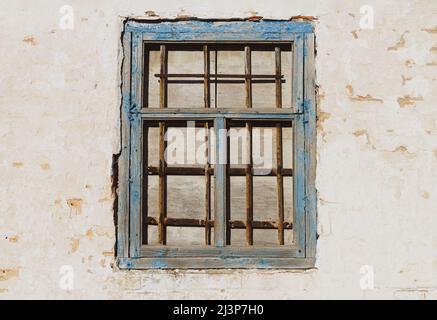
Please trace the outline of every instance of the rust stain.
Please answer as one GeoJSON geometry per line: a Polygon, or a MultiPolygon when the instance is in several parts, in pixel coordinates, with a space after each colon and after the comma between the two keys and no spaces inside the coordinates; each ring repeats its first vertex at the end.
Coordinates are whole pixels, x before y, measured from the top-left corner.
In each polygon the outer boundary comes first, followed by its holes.
{"type": "Polygon", "coordinates": [[[5,281],[15,277],[18,277],[19,275],[19,269],[0,269],[0,281],[5,281]]]}
{"type": "Polygon", "coordinates": [[[437,61],[434,61],[426,63],[426,66],[436,66],[437,65],[437,61]]]}
{"type": "Polygon", "coordinates": [[[353,85],[348,84],[347,86],[346,84],[346,90],[349,96],[349,99],[352,101],[356,101],[360,102],[367,101],[374,102],[383,103],[383,100],[379,98],[376,98],[368,94],[364,96],[360,95],[354,95],[354,90],[352,86],[353,85]]]}
{"type": "Polygon", "coordinates": [[[79,198],[74,198],[70,199],[67,199],[67,204],[70,208],[70,209],[75,211],[76,214],[81,214],[82,212],[82,208],[83,200],[79,198]]]}
{"type": "Polygon", "coordinates": [[[80,20],[84,22],[90,20],[86,17],[82,17],[80,20]]]}
{"type": "Polygon", "coordinates": [[[27,36],[25,37],[24,37],[22,41],[33,46],[36,46],[37,44],[37,43],[36,39],[32,36],[27,36]]]}
{"type": "Polygon", "coordinates": [[[150,10],[149,10],[145,12],[145,15],[149,17],[158,17],[158,16],[154,11],[150,10]]]}
{"type": "Polygon", "coordinates": [[[40,165],[40,166],[42,170],[46,171],[50,169],[50,164],[48,163],[44,163],[40,165]]]}
{"type": "Polygon", "coordinates": [[[431,47],[429,51],[435,54],[437,54],[437,47],[433,46],[432,49],[431,47]]]}
{"type": "Polygon", "coordinates": [[[296,15],[298,16],[293,16],[292,15],[291,20],[297,20],[297,19],[309,21],[316,21],[318,18],[314,16],[296,15]]]}
{"type": "Polygon", "coordinates": [[[0,288],[0,293],[4,293],[8,291],[8,289],[4,288],[0,288]]]}
{"type": "Polygon", "coordinates": [[[351,31],[351,33],[355,39],[358,39],[358,35],[356,30],[352,30],[354,31],[351,31]]]}
{"type": "Polygon", "coordinates": [[[423,31],[430,33],[437,33],[437,25],[431,28],[426,28],[420,30],[423,31]]]}
{"type": "Polygon", "coordinates": [[[427,191],[423,191],[421,194],[421,195],[424,199],[428,199],[430,195],[427,191]]]}
{"type": "Polygon", "coordinates": [[[80,244],[80,239],[76,238],[72,238],[74,239],[71,239],[71,253],[75,253],[78,249],[80,244]]]}
{"type": "Polygon", "coordinates": [[[415,105],[415,102],[418,101],[422,101],[423,99],[424,98],[420,96],[418,97],[412,97],[408,95],[404,95],[403,97],[398,97],[397,101],[400,107],[403,108],[413,105],[415,105]]]}
{"type": "Polygon", "coordinates": [[[437,160],[437,148],[433,150],[434,155],[437,160]]]}
{"type": "Polygon", "coordinates": [[[93,187],[91,185],[87,184],[85,186],[86,189],[90,189],[93,187]]]}
{"type": "Polygon", "coordinates": [[[13,162],[13,167],[18,168],[22,167],[23,165],[23,163],[21,162],[13,162]]]}
{"type": "Polygon", "coordinates": [[[387,48],[388,51],[395,51],[401,48],[405,47],[405,37],[404,37],[407,32],[404,32],[401,36],[397,43],[393,46],[387,48]]]}

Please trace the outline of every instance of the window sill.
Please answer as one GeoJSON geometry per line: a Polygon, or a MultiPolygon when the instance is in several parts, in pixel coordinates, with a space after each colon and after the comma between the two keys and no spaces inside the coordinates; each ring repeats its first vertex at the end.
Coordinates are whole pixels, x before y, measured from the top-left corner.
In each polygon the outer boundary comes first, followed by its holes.
{"type": "Polygon", "coordinates": [[[251,257],[237,258],[239,257],[228,257],[224,258],[216,257],[195,257],[173,258],[126,258],[120,257],[116,259],[119,269],[309,269],[315,267],[315,258],[273,258],[251,257]]]}

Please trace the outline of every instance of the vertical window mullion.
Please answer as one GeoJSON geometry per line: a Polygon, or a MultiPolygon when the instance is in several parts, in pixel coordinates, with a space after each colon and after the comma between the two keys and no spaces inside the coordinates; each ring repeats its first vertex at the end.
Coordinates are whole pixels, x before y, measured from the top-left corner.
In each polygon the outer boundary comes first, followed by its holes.
{"type": "MultiPolygon", "coordinates": [[[[245,176],[246,174],[246,240],[249,245],[253,245],[253,228],[252,224],[253,220],[253,170],[252,147],[252,124],[246,121],[246,130],[247,134],[248,144],[247,152],[248,156],[245,176]]],[[[252,72],[251,53],[251,49],[248,45],[245,48],[245,77],[246,99],[246,108],[252,108],[252,78],[251,80],[252,72]]]]}
{"type": "MultiPolygon", "coordinates": [[[[298,247],[299,255],[305,256],[305,196],[305,144],[304,121],[303,115],[297,115],[293,122],[293,205],[294,214],[293,219],[293,242],[298,247]]],[[[303,66],[304,46],[302,34],[297,34],[294,40],[293,47],[293,86],[292,91],[293,103],[293,107],[296,112],[301,112],[303,109],[303,86],[304,82],[303,73],[303,66]]]]}
{"type": "MultiPolygon", "coordinates": [[[[206,143],[205,154],[206,161],[205,168],[205,245],[211,245],[211,228],[210,224],[211,218],[211,187],[210,164],[210,148],[209,123],[205,121],[204,129],[205,127],[205,145],[206,143]]],[[[210,108],[210,103],[211,99],[210,94],[210,54],[209,47],[206,45],[203,46],[204,60],[204,98],[205,108],[210,108]]]]}
{"type": "Polygon", "coordinates": [[[227,204],[229,200],[227,197],[227,179],[226,175],[227,157],[227,143],[226,122],[224,116],[216,116],[214,125],[216,140],[216,148],[215,171],[215,206],[214,215],[215,213],[214,222],[214,242],[216,247],[224,247],[226,242],[226,227],[227,223],[226,219],[227,213],[227,204]]]}
{"type": "MultiPolygon", "coordinates": [[[[165,139],[166,125],[162,120],[159,124],[159,200],[159,206],[158,229],[158,239],[159,243],[165,245],[167,240],[165,220],[167,215],[167,185],[166,166],[165,157],[166,143],[165,139]]],[[[160,45],[160,50],[160,108],[167,108],[167,75],[168,53],[165,45],[160,45]]]]}
{"type": "MultiPolygon", "coordinates": [[[[282,172],[283,162],[283,157],[282,126],[278,123],[276,126],[276,151],[277,173],[277,183],[276,187],[277,195],[278,226],[278,240],[280,245],[284,245],[284,230],[283,226],[284,220],[284,201],[283,178],[282,172]]],[[[281,75],[282,70],[281,65],[281,50],[279,47],[275,47],[275,77],[276,107],[277,109],[282,108],[282,88],[281,75]]]]}

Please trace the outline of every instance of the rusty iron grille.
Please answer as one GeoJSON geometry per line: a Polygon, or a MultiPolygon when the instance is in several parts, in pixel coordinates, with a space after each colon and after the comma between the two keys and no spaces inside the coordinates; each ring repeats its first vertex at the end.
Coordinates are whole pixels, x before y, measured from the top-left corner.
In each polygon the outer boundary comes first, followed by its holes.
{"type": "MultiPolygon", "coordinates": [[[[293,227],[292,221],[284,221],[284,176],[292,177],[292,168],[283,168],[283,157],[282,128],[291,126],[291,121],[264,119],[261,114],[255,121],[231,119],[224,124],[226,128],[245,127],[249,138],[248,145],[249,163],[241,166],[230,164],[229,135],[223,144],[216,144],[215,155],[224,151],[216,148],[226,148],[227,164],[211,164],[209,160],[204,166],[168,166],[165,159],[165,152],[167,145],[165,137],[168,128],[185,126],[187,122],[170,118],[159,121],[145,121],[143,125],[143,162],[142,233],[142,244],[147,245],[149,241],[148,226],[157,226],[158,244],[167,245],[167,227],[197,227],[204,228],[204,244],[211,245],[212,228],[220,227],[220,210],[224,216],[225,224],[224,232],[215,232],[215,244],[225,241],[226,245],[231,245],[231,229],[245,229],[247,245],[254,245],[254,229],[277,229],[277,243],[284,246],[284,231],[293,227]],[[276,176],[276,184],[276,220],[254,220],[254,184],[253,179],[256,173],[253,167],[252,148],[252,130],[254,126],[260,127],[265,126],[274,127],[276,134],[275,152],[276,156],[276,165],[268,174],[262,173],[263,176],[276,176]],[[204,217],[197,219],[172,217],[168,216],[167,207],[168,176],[203,176],[205,188],[204,201],[204,217]],[[230,176],[245,176],[245,220],[232,220],[230,176]],[[159,128],[159,166],[149,165],[148,159],[149,141],[147,134],[150,128],[159,128]],[[149,210],[147,189],[149,176],[158,176],[159,181],[158,194],[158,210],[149,210]],[[212,178],[215,174],[216,166],[224,166],[225,180],[216,179],[215,185],[216,195],[215,200],[222,203],[212,203],[211,190],[212,178]],[[158,211],[158,216],[150,216],[148,211],[158,211]],[[211,216],[213,205],[215,209],[216,217],[211,216]]],[[[218,106],[217,91],[217,84],[243,84],[245,103],[240,108],[236,107],[235,113],[242,109],[253,110],[253,86],[259,83],[274,85],[275,103],[271,108],[282,109],[283,85],[289,85],[284,79],[281,66],[281,52],[291,51],[291,45],[286,43],[256,44],[239,44],[235,43],[223,44],[144,44],[144,84],[143,103],[146,108],[149,104],[147,88],[150,81],[149,76],[156,78],[159,84],[159,109],[167,109],[169,97],[168,88],[170,84],[188,85],[203,84],[203,104],[200,108],[208,109],[210,116],[220,115],[218,106]],[[203,53],[203,73],[168,73],[168,61],[169,51],[176,52],[197,51],[203,53]],[[223,51],[241,51],[244,56],[244,74],[218,73],[218,52],[223,51]],[[271,51],[274,55],[274,71],[270,74],[252,74],[252,51],[271,51]],[[151,74],[148,69],[151,50],[159,52],[159,73],[151,74]],[[214,105],[211,105],[211,86],[215,86],[215,94],[214,105]],[[211,53],[215,57],[213,66],[211,66],[211,53]]],[[[191,120],[196,121],[196,126],[201,126],[208,130],[214,129],[214,120],[210,121],[198,118],[194,115],[191,120]]],[[[210,135],[206,133],[205,138],[208,147],[205,151],[207,158],[211,153],[210,135]]]]}

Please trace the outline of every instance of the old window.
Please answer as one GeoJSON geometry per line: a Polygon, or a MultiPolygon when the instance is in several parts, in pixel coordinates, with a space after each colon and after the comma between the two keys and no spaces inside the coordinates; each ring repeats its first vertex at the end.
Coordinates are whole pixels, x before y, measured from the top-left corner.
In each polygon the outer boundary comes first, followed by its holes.
{"type": "Polygon", "coordinates": [[[209,21],[149,22],[127,21],[123,37],[123,71],[122,150],[119,165],[117,256],[120,268],[306,268],[314,265],[316,236],[315,223],[315,131],[314,36],[311,24],[304,22],[282,21],[209,21]]]}

